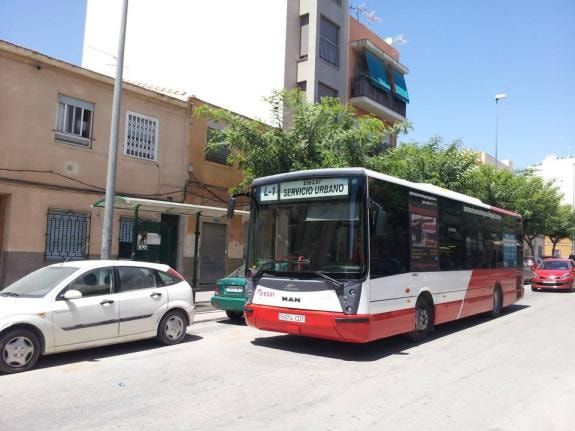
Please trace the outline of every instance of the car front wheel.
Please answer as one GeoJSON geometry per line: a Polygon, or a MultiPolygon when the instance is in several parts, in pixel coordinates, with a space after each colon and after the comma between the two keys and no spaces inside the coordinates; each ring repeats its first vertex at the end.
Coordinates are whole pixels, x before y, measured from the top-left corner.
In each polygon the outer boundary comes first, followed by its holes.
{"type": "Polygon", "coordinates": [[[31,331],[26,329],[14,329],[6,332],[0,337],[0,371],[4,373],[14,373],[26,371],[32,368],[36,363],[40,354],[40,343],[37,336],[31,331]]]}
{"type": "Polygon", "coordinates": [[[157,337],[160,342],[166,345],[171,345],[176,344],[182,341],[186,334],[187,322],[181,311],[173,310],[166,313],[161,320],[158,329],[158,333],[157,337]]]}

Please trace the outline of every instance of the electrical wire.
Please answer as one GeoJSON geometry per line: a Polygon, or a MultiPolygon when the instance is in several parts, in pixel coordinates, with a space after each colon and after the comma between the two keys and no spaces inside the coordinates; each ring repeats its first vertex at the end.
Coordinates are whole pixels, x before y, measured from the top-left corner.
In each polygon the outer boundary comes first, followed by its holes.
{"type": "MultiPolygon", "coordinates": [[[[50,170],[15,169],[0,168],[0,171],[23,173],[34,173],[51,174],[92,188],[97,190],[91,190],[76,188],[72,188],[74,191],[105,192],[105,188],[93,185],[50,170]]],[[[184,188],[163,193],[141,194],[130,194],[139,197],[160,197],[184,192],[184,188]]],[[[13,179],[16,182],[20,181],[37,185],[51,186],[49,188],[57,189],[61,187],[65,189],[69,189],[69,186],[60,186],[47,183],[13,179]]],[[[0,179],[5,180],[13,180],[5,177],[0,179]]],[[[129,195],[126,193],[117,193],[120,194],[129,195]]]]}

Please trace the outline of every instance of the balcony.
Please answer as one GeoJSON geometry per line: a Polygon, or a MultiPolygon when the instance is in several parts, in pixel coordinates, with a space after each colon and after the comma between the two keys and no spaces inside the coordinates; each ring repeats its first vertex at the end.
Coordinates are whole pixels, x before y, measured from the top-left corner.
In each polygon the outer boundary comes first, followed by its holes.
{"type": "Polygon", "coordinates": [[[406,103],[397,99],[390,93],[382,90],[372,84],[367,76],[359,76],[352,79],[351,88],[351,97],[349,102],[361,109],[365,111],[376,115],[384,120],[392,122],[406,120],[406,103]]]}

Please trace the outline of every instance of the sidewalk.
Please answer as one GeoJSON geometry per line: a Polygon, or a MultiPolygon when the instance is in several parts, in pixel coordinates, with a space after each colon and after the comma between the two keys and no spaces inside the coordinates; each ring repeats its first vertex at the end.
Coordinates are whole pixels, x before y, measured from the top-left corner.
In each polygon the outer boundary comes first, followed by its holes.
{"type": "Polygon", "coordinates": [[[227,319],[225,311],[216,309],[212,306],[210,300],[213,295],[213,291],[208,291],[196,292],[195,300],[196,312],[194,322],[209,321],[214,320],[227,319]]]}

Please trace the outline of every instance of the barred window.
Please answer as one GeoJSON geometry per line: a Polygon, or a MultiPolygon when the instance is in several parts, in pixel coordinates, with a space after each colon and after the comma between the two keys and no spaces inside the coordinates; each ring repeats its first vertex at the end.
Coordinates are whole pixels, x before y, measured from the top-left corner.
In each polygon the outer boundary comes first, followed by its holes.
{"type": "Polygon", "coordinates": [[[63,210],[49,209],[47,215],[45,258],[49,260],[82,259],[88,257],[88,236],[90,219],[87,213],[76,212],[69,210],[63,210]]]}
{"type": "Polygon", "coordinates": [[[320,58],[333,65],[339,68],[339,28],[340,27],[323,17],[321,17],[320,26],[320,50],[319,54],[320,58]]]}
{"type": "MultiPolygon", "coordinates": [[[[230,153],[230,149],[229,145],[222,144],[222,145],[215,148],[208,149],[206,146],[206,160],[216,163],[227,165],[227,160],[230,153]]],[[[212,142],[218,142],[217,131],[216,129],[208,127],[207,132],[207,143],[212,142]]]]}
{"type": "Polygon", "coordinates": [[[126,138],[124,152],[127,155],[148,160],[157,160],[157,145],[159,126],[159,120],[132,112],[127,112],[126,123],[126,138]]]}
{"type": "Polygon", "coordinates": [[[55,136],[56,140],[69,143],[90,147],[91,143],[94,104],[58,94],[57,117],[55,136]]]}

